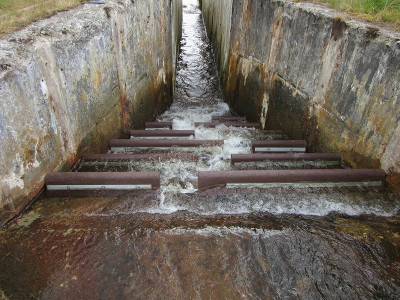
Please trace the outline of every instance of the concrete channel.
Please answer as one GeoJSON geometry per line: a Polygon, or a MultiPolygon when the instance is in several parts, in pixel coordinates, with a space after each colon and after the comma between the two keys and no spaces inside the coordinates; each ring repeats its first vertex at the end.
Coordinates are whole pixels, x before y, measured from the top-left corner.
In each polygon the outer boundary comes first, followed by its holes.
{"type": "MultiPolygon", "coordinates": [[[[378,97],[372,90],[383,85],[391,92],[380,103],[398,112],[394,79],[400,74],[387,64],[398,51],[391,36],[383,28],[379,36],[352,46],[385,53],[377,67],[367,58],[367,69],[355,68],[352,91],[361,99],[354,101],[344,94],[349,79],[343,81],[342,91],[337,86],[339,73],[349,75],[340,60],[348,60],[350,38],[356,29],[365,28],[357,21],[344,24],[332,16],[333,12],[315,5],[279,0],[200,0],[120,1],[104,0],[104,4],[88,4],[37,23],[9,37],[3,49],[18,49],[23,54],[12,57],[11,67],[2,73],[0,97],[15,91],[15,103],[23,103],[22,86],[30,87],[31,100],[40,106],[32,110],[43,120],[36,124],[27,112],[19,116],[28,126],[20,129],[0,112],[0,135],[13,124],[13,139],[21,137],[24,130],[35,150],[13,154],[11,149],[18,141],[7,140],[1,155],[20,158],[20,165],[11,159],[2,162],[1,170],[13,166],[15,172],[2,181],[2,222],[7,224],[0,230],[0,299],[279,299],[286,298],[397,299],[400,294],[399,263],[400,200],[393,187],[399,157],[393,150],[398,138],[397,119],[392,121],[393,129],[376,119],[385,108],[368,104],[378,97]],[[318,63],[304,59],[303,65],[296,59],[302,46],[306,56],[319,55],[318,63]],[[358,141],[349,149],[357,133],[361,140],[367,130],[372,133],[367,141],[358,141]],[[314,35],[298,23],[315,24],[314,35]],[[331,52],[345,46],[342,59],[331,52]],[[43,186],[46,190],[35,201],[29,202],[43,186]],[[332,72],[330,61],[338,63],[339,72],[332,72]],[[298,31],[304,32],[304,41],[298,41],[298,31]],[[377,158],[382,141],[387,146],[377,158]],[[361,102],[370,108],[361,112],[361,102]],[[53,127],[42,133],[44,124],[53,127]],[[322,54],[315,49],[320,46],[326,50],[322,54]],[[337,142],[326,142],[329,136],[337,142]],[[337,105],[332,99],[340,96],[337,105]],[[362,84],[368,85],[361,94],[362,84]],[[347,107],[346,115],[340,105],[347,107]]],[[[359,64],[358,56],[353,55],[353,64],[359,64]]]]}

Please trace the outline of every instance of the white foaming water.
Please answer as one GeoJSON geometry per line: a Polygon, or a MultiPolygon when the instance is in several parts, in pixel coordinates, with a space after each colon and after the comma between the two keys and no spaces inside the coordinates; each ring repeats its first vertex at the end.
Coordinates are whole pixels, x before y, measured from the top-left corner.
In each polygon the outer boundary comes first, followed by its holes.
{"type": "Polygon", "coordinates": [[[268,230],[256,228],[229,227],[224,226],[218,227],[207,226],[200,229],[188,229],[178,228],[168,229],[163,231],[164,234],[173,235],[181,235],[194,234],[207,237],[208,236],[218,236],[225,237],[228,235],[235,235],[239,236],[248,235],[257,237],[261,235],[264,237],[268,237],[285,234],[289,231],[288,229],[278,230],[268,230]]]}
{"type": "MultiPolygon", "coordinates": [[[[392,216],[399,213],[399,206],[397,197],[392,194],[384,193],[377,191],[356,191],[358,190],[347,191],[332,189],[307,189],[309,188],[301,189],[281,188],[283,189],[263,190],[247,190],[237,194],[206,196],[195,194],[182,195],[178,196],[176,194],[166,193],[162,201],[163,207],[168,208],[168,213],[175,212],[179,210],[183,210],[203,215],[228,214],[247,214],[254,213],[291,214],[324,216],[336,212],[354,216],[365,214],[373,214],[379,216],[392,216]]],[[[157,213],[163,212],[159,207],[150,207],[144,212],[157,213]]]]}

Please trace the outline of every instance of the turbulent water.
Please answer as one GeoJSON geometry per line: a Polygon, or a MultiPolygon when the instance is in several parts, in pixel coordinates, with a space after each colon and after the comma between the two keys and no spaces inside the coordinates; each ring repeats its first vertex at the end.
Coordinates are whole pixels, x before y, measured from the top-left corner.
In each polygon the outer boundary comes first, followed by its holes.
{"type": "Polygon", "coordinates": [[[230,213],[234,214],[263,212],[276,214],[287,213],[295,213],[309,215],[326,215],[332,212],[338,212],[350,215],[371,214],[386,216],[396,215],[400,207],[396,197],[393,194],[370,190],[341,190],[325,188],[312,189],[306,188],[278,188],[267,190],[246,190],[227,195],[202,195],[197,192],[197,172],[211,170],[254,169],[322,168],[336,168],[345,167],[343,163],[318,161],[314,162],[270,162],[230,165],[231,154],[250,153],[251,140],[280,139],[287,137],[281,135],[260,133],[253,129],[228,127],[221,125],[216,128],[195,127],[195,122],[210,122],[213,116],[234,115],[224,101],[215,60],[205,29],[202,17],[195,1],[187,1],[184,10],[182,39],[176,79],[174,102],[168,111],[158,117],[158,121],[173,122],[173,129],[195,130],[195,136],[190,139],[224,140],[223,147],[175,148],[158,148],[136,149],[114,148],[109,152],[116,153],[193,152],[199,155],[199,162],[188,162],[177,159],[167,161],[151,160],[146,162],[112,163],[89,162],[82,164],[80,171],[152,171],[156,170],[161,172],[161,189],[158,202],[146,207],[132,207],[130,211],[116,211],[121,214],[138,212],[161,213],[171,213],[184,210],[200,214],[230,213]]]}
{"type": "Polygon", "coordinates": [[[156,192],[137,192],[117,197],[84,197],[68,198],[42,197],[20,218],[0,232],[0,299],[246,299],[400,299],[400,233],[399,198],[388,191],[378,191],[360,188],[325,188],[275,187],[267,189],[233,190],[212,189],[199,192],[197,185],[197,172],[203,170],[315,168],[336,168],[347,167],[342,163],[321,161],[317,162],[230,164],[231,153],[250,153],[251,139],[275,139],[286,136],[260,134],[253,129],[231,128],[221,125],[215,129],[195,127],[193,123],[211,121],[212,116],[234,114],[224,102],[212,50],[206,35],[202,17],[195,0],[186,0],[184,4],[183,32],[173,105],[157,120],[173,122],[173,129],[195,129],[195,139],[223,139],[226,143],[221,147],[158,149],[111,149],[109,153],[128,152],[191,152],[199,154],[199,160],[187,159],[154,160],[111,163],[97,162],[83,162],[77,171],[161,171],[161,189],[156,192]]]}

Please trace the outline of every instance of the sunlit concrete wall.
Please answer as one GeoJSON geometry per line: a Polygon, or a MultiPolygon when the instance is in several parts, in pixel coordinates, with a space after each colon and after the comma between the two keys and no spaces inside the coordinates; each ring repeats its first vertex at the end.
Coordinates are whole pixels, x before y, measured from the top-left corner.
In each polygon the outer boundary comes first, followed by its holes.
{"type": "Polygon", "coordinates": [[[0,224],[16,214],[43,188],[45,174],[55,170],[68,169],[82,153],[106,151],[109,138],[124,136],[132,128],[141,128],[146,120],[151,120],[160,112],[168,107],[172,100],[177,54],[181,35],[182,13],[182,0],[139,1],[123,0],[106,0],[104,5],[87,4],[72,10],[60,13],[48,19],[37,22],[18,32],[2,37],[0,41],[0,201],[0,224]]]}
{"type": "Polygon", "coordinates": [[[265,127],[272,129],[282,129],[293,138],[306,138],[310,151],[339,151],[347,163],[354,167],[376,167],[384,169],[391,176],[400,173],[400,58],[400,34],[353,20],[348,20],[336,11],[308,3],[279,0],[201,0],[204,17],[218,59],[227,102],[241,114],[253,121],[260,120],[265,127]],[[226,10],[219,8],[223,4],[226,10]]]}

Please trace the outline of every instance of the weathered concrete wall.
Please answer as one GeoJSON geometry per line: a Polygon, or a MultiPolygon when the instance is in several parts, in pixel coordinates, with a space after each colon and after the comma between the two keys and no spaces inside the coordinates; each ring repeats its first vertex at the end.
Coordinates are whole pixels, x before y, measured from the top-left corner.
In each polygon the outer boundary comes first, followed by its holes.
{"type": "Polygon", "coordinates": [[[220,0],[216,1],[202,0],[203,14],[219,60],[224,61],[228,55],[228,62],[220,65],[223,85],[225,89],[226,99],[237,111],[253,121],[259,120],[270,129],[281,128],[293,138],[306,138],[311,151],[339,151],[352,167],[379,167],[391,174],[400,172],[400,99],[400,34],[355,21],[344,21],[336,11],[307,3],[294,3],[282,0],[220,0]],[[226,3],[227,11],[220,11],[220,3],[226,3]],[[226,46],[225,36],[229,38],[229,47],[226,46]]]}
{"type": "Polygon", "coordinates": [[[229,55],[230,45],[230,34],[232,10],[232,0],[222,0],[218,1],[208,0],[201,1],[201,7],[207,31],[209,37],[215,53],[217,53],[216,58],[222,77],[225,77],[224,71],[226,73],[229,55]]]}
{"type": "Polygon", "coordinates": [[[109,138],[121,136],[131,128],[140,128],[146,120],[150,120],[171,103],[172,99],[176,60],[181,31],[182,11],[182,0],[134,1],[107,1],[105,5],[84,5],[71,11],[60,13],[49,19],[40,21],[16,33],[3,37],[0,41],[0,151],[0,224],[17,213],[34,196],[42,189],[45,174],[54,170],[66,169],[84,152],[97,152],[106,150],[109,138]]]}

